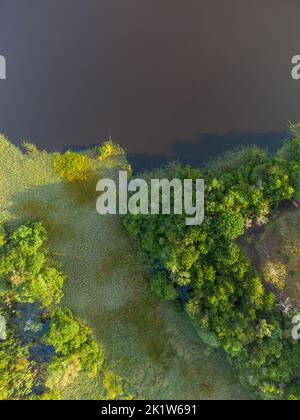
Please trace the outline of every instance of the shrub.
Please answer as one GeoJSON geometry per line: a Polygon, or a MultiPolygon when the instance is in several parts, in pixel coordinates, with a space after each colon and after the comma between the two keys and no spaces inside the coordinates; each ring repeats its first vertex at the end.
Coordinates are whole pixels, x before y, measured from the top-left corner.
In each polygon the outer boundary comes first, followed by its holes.
{"type": "Polygon", "coordinates": [[[55,310],[55,311],[53,316],[51,320],[51,326],[49,331],[44,339],[45,344],[52,346],[57,354],[63,356],[67,356],[77,351],[80,347],[87,339],[87,329],[80,324],[74,317],[71,310],[68,308],[59,308],[55,310]]]}
{"type": "Polygon", "coordinates": [[[166,275],[166,274],[162,273],[158,273],[152,278],[150,288],[151,286],[151,291],[161,298],[168,301],[173,301],[177,299],[178,297],[178,293],[176,289],[170,282],[170,281],[166,275]]]}
{"type": "Polygon", "coordinates": [[[45,244],[48,237],[44,224],[36,222],[23,225],[16,230],[10,235],[9,240],[4,250],[4,254],[0,258],[0,274],[3,280],[1,282],[5,292],[5,281],[7,281],[13,292],[17,301],[24,303],[32,303],[38,301],[45,307],[59,303],[63,296],[62,288],[65,282],[65,276],[55,268],[50,266],[47,257],[47,251],[45,244]]]}
{"type": "Polygon", "coordinates": [[[245,223],[244,219],[241,214],[230,211],[224,211],[219,217],[216,224],[217,229],[217,233],[221,236],[225,237],[226,239],[233,240],[237,239],[240,236],[244,234],[245,230],[245,223]]]}
{"type": "Polygon", "coordinates": [[[1,278],[0,279],[0,297],[1,297],[5,296],[8,292],[10,290],[9,285],[5,279],[1,278]]]}
{"type": "Polygon", "coordinates": [[[97,153],[99,161],[103,161],[109,158],[113,154],[114,146],[111,140],[109,140],[102,145],[96,148],[97,153]]]}
{"type": "Polygon", "coordinates": [[[87,181],[93,177],[96,170],[96,164],[88,155],[81,153],[76,153],[69,150],[65,154],[55,153],[53,155],[53,162],[52,160],[53,167],[59,176],[65,179],[70,182],[79,181],[87,181]]]}
{"type": "Polygon", "coordinates": [[[71,384],[72,384],[78,375],[81,369],[80,362],[77,357],[72,355],[68,357],[57,357],[53,359],[47,368],[47,375],[46,386],[51,390],[62,389],[71,384]]]}
{"type": "Polygon", "coordinates": [[[53,369],[60,363],[60,359],[63,359],[63,364],[67,367],[70,356],[74,365],[74,357],[78,360],[79,366],[79,370],[82,368],[88,375],[95,376],[98,372],[104,361],[104,349],[93,339],[91,330],[82,323],[74,318],[72,311],[68,308],[58,308],[55,311],[51,320],[51,324],[50,329],[43,339],[44,343],[53,347],[57,356],[58,356],[53,369]]]}
{"type": "Polygon", "coordinates": [[[23,345],[18,341],[12,339],[0,343],[0,400],[23,399],[27,398],[32,392],[32,388],[36,379],[36,367],[34,363],[30,361],[28,348],[23,345]]]}
{"type": "Polygon", "coordinates": [[[287,275],[287,271],[286,266],[282,263],[276,263],[269,261],[268,261],[265,266],[263,270],[265,281],[274,286],[275,286],[275,288],[279,290],[283,290],[284,289],[286,285],[287,275]]]}
{"type": "Polygon", "coordinates": [[[4,246],[6,242],[6,232],[3,226],[1,224],[0,227],[0,248],[4,246]]]}
{"type": "Polygon", "coordinates": [[[90,376],[96,376],[103,364],[104,360],[104,350],[95,340],[91,340],[84,344],[83,344],[77,353],[82,367],[85,372],[90,376]]]}
{"type": "Polygon", "coordinates": [[[107,395],[104,399],[109,400],[132,400],[133,396],[124,389],[125,381],[120,377],[110,371],[108,371],[105,375],[103,382],[103,385],[106,391],[107,395]]]}

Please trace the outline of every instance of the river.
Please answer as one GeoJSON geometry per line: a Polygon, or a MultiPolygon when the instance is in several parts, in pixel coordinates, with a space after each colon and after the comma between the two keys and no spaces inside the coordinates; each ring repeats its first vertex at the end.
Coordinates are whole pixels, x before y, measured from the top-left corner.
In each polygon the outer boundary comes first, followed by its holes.
{"type": "Polygon", "coordinates": [[[142,166],[159,163],[167,157],[197,164],[234,146],[254,143],[275,150],[284,138],[287,122],[300,120],[299,94],[300,83],[291,79],[291,58],[300,52],[300,0],[251,0],[43,0],[0,0],[0,52],[7,60],[7,81],[0,80],[0,131],[17,143],[23,139],[27,139],[48,150],[63,149],[72,145],[83,146],[98,143],[109,136],[126,148],[137,164],[142,166]]]}

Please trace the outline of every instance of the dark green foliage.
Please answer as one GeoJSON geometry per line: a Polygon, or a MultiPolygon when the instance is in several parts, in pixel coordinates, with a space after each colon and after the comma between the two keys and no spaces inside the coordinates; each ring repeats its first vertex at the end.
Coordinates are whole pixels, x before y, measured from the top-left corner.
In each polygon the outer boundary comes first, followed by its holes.
{"type": "Polygon", "coordinates": [[[0,297],[2,297],[8,293],[10,289],[8,284],[5,278],[0,278],[0,297]]]}
{"type": "Polygon", "coordinates": [[[55,268],[51,266],[49,260],[45,246],[47,239],[47,233],[42,223],[29,223],[20,227],[9,236],[3,252],[0,256],[0,275],[1,289],[5,288],[8,283],[11,288],[17,301],[24,303],[32,303],[37,301],[46,307],[59,303],[63,295],[62,289],[66,278],[55,268]]]}
{"type": "Polygon", "coordinates": [[[156,174],[152,172],[150,177],[182,178],[205,178],[205,221],[201,227],[187,227],[181,216],[163,217],[125,216],[124,225],[138,242],[148,263],[152,265],[154,272],[158,270],[164,272],[163,278],[152,280],[151,289],[164,298],[168,283],[171,287],[187,285],[192,289],[185,307],[200,336],[214,347],[222,346],[244,384],[251,388],[258,397],[269,399],[297,398],[300,393],[298,380],[300,363],[300,348],[285,331],[285,317],[275,306],[276,299],[273,293],[267,292],[261,280],[236,242],[236,239],[254,224],[266,223],[269,213],[283,201],[300,196],[300,138],[293,138],[276,157],[271,158],[264,152],[256,148],[241,150],[234,154],[227,155],[225,160],[211,163],[205,173],[191,168],[173,165],[165,167],[156,174]]]}
{"type": "Polygon", "coordinates": [[[91,376],[95,376],[98,372],[102,365],[104,361],[104,349],[94,340],[90,334],[87,341],[81,346],[77,352],[77,355],[80,361],[83,370],[91,376]]]}
{"type": "MultiPolygon", "coordinates": [[[[70,308],[58,308],[54,313],[52,317],[50,330],[43,339],[44,343],[53,347],[55,352],[58,357],[68,358],[76,356],[77,357],[81,367],[91,375],[96,375],[104,360],[104,351],[95,341],[92,336],[92,331],[82,323],[75,319],[70,308]]],[[[59,365],[59,359],[57,359],[58,363],[59,365]]]]}
{"type": "Polygon", "coordinates": [[[0,248],[4,246],[6,242],[6,232],[3,226],[1,224],[0,227],[0,248]]]}
{"type": "Polygon", "coordinates": [[[245,221],[241,214],[230,211],[224,211],[218,218],[216,224],[216,228],[217,234],[226,239],[231,240],[237,239],[238,237],[243,235],[245,231],[245,221]]]}
{"type": "Polygon", "coordinates": [[[87,327],[82,325],[74,319],[72,312],[69,308],[58,308],[55,312],[52,318],[51,327],[44,339],[45,343],[54,347],[55,351],[58,355],[66,356],[71,353],[75,352],[80,348],[81,344],[85,342],[87,338],[87,327]]]}
{"type": "Polygon", "coordinates": [[[152,279],[151,280],[151,291],[158,296],[163,299],[169,301],[173,301],[177,299],[178,297],[178,293],[176,289],[170,282],[170,281],[166,275],[167,274],[161,273],[157,273],[159,274],[154,275],[152,279]]]}

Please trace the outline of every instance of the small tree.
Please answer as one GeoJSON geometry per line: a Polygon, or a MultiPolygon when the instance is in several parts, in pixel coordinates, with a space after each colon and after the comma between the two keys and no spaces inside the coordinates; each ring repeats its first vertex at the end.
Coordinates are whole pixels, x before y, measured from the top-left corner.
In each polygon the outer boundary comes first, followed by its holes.
{"type": "Polygon", "coordinates": [[[237,239],[240,236],[244,234],[246,228],[244,218],[238,213],[231,211],[224,211],[219,217],[216,225],[217,231],[219,235],[225,237],[226,239],[233,240],[237,239]]]}
{"type": "Polygon", "coordinates": [[[54,169],[60,177],[65,178],[68,182],[81,181],[87,181],[92,178],[95,172],[96,168],[96,163],[87,155],[83,153],[76,153],[70,150],[63,154],[57,153],[53,153],[53,159],[52,163],[54,169]]]}
{"type": "Polygon", "coordinates": [[[177,299],[178,295],[178,293],[175,287],[164,273],[158,273],[152,278],[150,288],[151,286],[151,291],[159,297],[165,300],[169,301],[173,301],[177,299]]]}

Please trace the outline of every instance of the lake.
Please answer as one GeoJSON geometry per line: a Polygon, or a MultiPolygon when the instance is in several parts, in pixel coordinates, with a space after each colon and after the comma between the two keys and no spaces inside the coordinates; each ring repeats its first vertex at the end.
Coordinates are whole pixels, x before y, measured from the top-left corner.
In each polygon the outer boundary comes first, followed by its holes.
{"type": "Polygon", "coordinates": [[[300,52],[300,0],[275,0],[271,2],[256,0],[84,0],[0,0],[0,52],[7,60],[7,80],[0,80],[0,131],[17,143],[22,139],[27,139],[48,150],[63,149],[71,145],[82,146],[98,143],[109,136],[126,148],[137,166],[161,163],[166,157],[197,164],[234,146],[254,143],[275,150],[284,138],[288,120],[300,121],[300,82],[291,78],[291,58],[300,52]]]}

